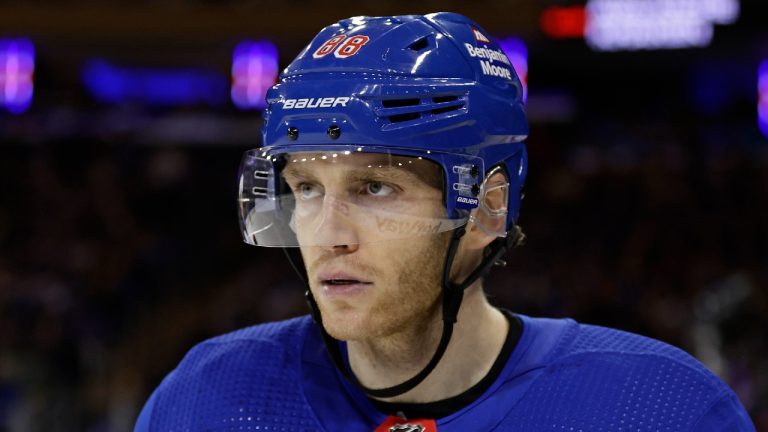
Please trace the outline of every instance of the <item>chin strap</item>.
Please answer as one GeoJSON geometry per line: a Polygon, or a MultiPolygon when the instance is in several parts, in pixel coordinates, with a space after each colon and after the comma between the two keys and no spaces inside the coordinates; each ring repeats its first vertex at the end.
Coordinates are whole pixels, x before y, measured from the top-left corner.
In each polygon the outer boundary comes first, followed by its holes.
{"type": "MultiPolygon", "coordinates": [[[[485,275],[494,264],[498,263],[505,252],[513,247],[518,241],[519,231],[514,229],[504,238],[497,238],[490,245],[490,252],[476,269],[461,283],[450,283],[450,272],[460,240],[466,232],[463,226],[454,231],[447,253],[442,276],[442,307],[443,331],[437,348],[431,359],[421,371],[411,378],[397,385],[385,388],[373,389],[363,385],[346,365],[337,340],[328,334],[322,324],[322,317],[316,301],[308,287],[305,294],[313,319],[320,328],[324,344],[333,362],[342,375],[368,395],[377,398],[391,398],[405,393],[411,390],[421,383],[434,369],[444,354],[450,341],[465,290],[481,277],[485,275]]],[[[307,282],[287,250],[284,249],[292,266],[306,284],[307,282]]]]}

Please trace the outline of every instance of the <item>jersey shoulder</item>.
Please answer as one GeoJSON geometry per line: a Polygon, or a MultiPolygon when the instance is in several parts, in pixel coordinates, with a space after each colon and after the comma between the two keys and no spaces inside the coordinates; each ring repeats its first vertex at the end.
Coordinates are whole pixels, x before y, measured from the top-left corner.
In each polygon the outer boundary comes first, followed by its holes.
{"type": "Polygon", "coordinates": [[[709,370],[693,357],[681,349],[664,342],[652,338],[621,330],[595,325],[576,323],[561,341],[559,346],[552,352],[553,360],[576,356],[585,356],[592,357],[598,354],[616,355],[628,361],[650,362],[657,361],[677,363],[719,382],[709,370]]]}
{"type": "Polygon", "coordinates": [[[195,375],[205,372],[210,373],[212,369],[225,367],[232,368],[250,365],[255,361],[266,368],[274,366],[285,365],[299,351],[304,334],[312,323],[308,316],[288,320],[261,324],[248,327],[208,339],[196,345],[187,353],[174,372],[177,375],[195,375]]]}
{"type": "Polygon", "coordinates": [[[243,426],[279,424],[287,430],[301,430],[313,422],[314,417],[304,402],[299,381],[300,372],[299,357],[304,334],[312,327],[310,318],[306,316],[285,321],[257,325],[212,338],[197,345],[188,352],[174,371],[170,373],[152,395],[141,416],[149,427],[145,430],[174,430],[186,428],[212,430],[229,430],[243,426]]]}
{"type": "Polygon", "coordinates": [[[713,430],[724,425],[745,425],[724,430],[754,430],[743,408],[734,394],[724,383],[697,360],[682,350],[661,341],[616,329],[577,323],[569,320],[557,341],[541,360],[540,374],[516,408],[516,422],[527,427],[522,430],[540,430],[544,425],[587,430],[674,430],[678,431],[713,430]]]}

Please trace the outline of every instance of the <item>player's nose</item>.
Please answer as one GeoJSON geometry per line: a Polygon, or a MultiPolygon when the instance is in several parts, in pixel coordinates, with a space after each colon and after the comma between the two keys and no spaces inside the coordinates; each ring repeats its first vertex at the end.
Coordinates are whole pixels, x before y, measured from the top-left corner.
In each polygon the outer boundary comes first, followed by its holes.
{"type": "Polygon", "coordinates": [[[331,195],[326,195],[323,202],[321,213],[318,218],[318,222],[314,231],[315,243],[324,248],[339,251],[353,252],[359,248],[360,239],[357,225],[355,221],[354,208],[352,205],[331,195]]]}

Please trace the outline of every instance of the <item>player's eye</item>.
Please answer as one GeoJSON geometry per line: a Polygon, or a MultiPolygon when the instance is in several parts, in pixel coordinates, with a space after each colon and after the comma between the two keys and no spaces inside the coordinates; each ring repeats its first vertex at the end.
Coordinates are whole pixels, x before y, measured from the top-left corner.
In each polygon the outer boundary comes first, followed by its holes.
{"type": "Polygon", "coordinates": [[[307,200],[315,198],[321,196],[322,192],[319,186],[315,184],[309,183],[300,183],[297,188],[298,196],[303,200],[307,200]]]}
{"type": "Polygon", "coordinates": [[[382,197],[391,195],[395,191],[392,187],[383,183],[379,181],[372,181],[365,184],[365,193],[369,195],[382,197]]]}

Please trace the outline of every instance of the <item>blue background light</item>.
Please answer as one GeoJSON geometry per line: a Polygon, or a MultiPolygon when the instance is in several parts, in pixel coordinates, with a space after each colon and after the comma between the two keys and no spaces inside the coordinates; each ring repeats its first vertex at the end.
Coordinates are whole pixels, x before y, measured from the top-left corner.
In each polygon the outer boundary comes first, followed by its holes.
{"type": "Polygon", "coordinates": [[[528,91],[528,50],[526,44],[522,39],[514,37],[509,37],[507,38],[499,39],[499,44],[502,50],[503,50],[510,60],[523,85],[523,98],[526,102],[528,91]]]}
{"type": "Polygon", "coordinates": [[[19,114],[24,112],[31,106],[34,86],[34,48],[31,41],[23,38],[17,39],[0,39],[0,105],[13,114],[19,114]]]}
{"type": "Polygon", "coordinates": [[[266,108],[265,96],[268,89],[276,82],[278,70],[278,50],[270,41],[245,41],[237,45],[233,53],[231,97],[234,104],[241,109],[266,108]]]}
{"type": "Polygon", "coordinates": [[[91,60],[83,69],[82,78],[86,87],[95,99],[101,102],[113,104],[130,102],[141,103],[153,106],[178,106],[202,103],[217,107],[226,103],[227,80],[222,74],[202,69],[190,68],[131,68],[115,66],[104,60],[91,60]]]}
{"type": "Polygon", "coordinates": [[[768,58],[760,64],[758,71],[758,125],[764,136],[768,137],[768,58]]]}

